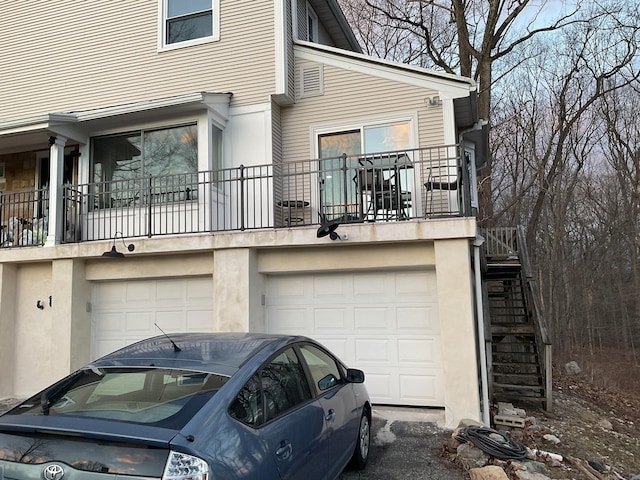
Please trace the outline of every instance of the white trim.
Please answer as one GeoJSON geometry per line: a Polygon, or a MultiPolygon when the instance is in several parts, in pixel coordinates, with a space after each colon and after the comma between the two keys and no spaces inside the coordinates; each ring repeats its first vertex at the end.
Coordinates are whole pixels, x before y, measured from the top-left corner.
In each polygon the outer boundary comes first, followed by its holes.
{"type": "Polygon", "coordinates": [[[212,35],[205,37],[169,44],[165,44],[166,32],[167,0],[158,0],[158,41],[157,48],[158,52],[162,52],[218,41],[220,40],[220,0],[212,0],[212,35]]]}
{"type": "Polygon", "coordinates": [[[476,91],[476,85],[474,81],[464,77],[438,72],[432,70],[370,57],[362,54],[341,50],[323,45],[315,44],[297,40],[294,45],[295,59],[321,63],[335,67],[418,87],[427,88],[439,91],[441,98],[455,98],[468,97],[470,91],[476,91]]]}
{"type": "Polygon", "coordinates": [[[288,92],[288,80],[287,69],[288,64],[287,51],[287,43],[286,39],[287,35],[286,8],[286,0],[274,0],[274,24],[275,46],[275,51],[276,95],[282,94],[286,95],[288,92]]]}
{"type": "Polygon", "coordinates": [[[456,129],[454,104],[453,99],[442,99],[442,112],[444,128],[444,145],[454,145],[458,143],[459,139],[458,140],[456,129]]]}
{"type": "Polygon", "coordinates": [[[77,112],[74,114],[78,121],[85,121],[94,120],[119,115],[123,115],[141,112],[168,107],[176,107],[184,105],[201,103],[214,110],[220,113],[223,118],[228,118],[228,105],[231,98],[231,94],[225,93],[215,93],[200,92],[177,96],[151,100],[101,108],[77,112]]]}

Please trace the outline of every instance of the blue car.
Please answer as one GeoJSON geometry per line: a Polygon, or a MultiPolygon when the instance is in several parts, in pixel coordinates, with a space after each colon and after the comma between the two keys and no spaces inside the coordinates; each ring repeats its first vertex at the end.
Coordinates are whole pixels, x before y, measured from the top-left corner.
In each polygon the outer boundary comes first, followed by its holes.
{"type": "Polygon", "coordinates": [[[0,417],[0,479],[89,480],[126,479],[131,480],[336,479],[349,462],[356,468],[365,468],[369,453],[371,406],[362,371],[348,368],[321,345],[306,337],[253,334],[219,333],[215,334],[178,334],[156,337],[133,344],[93,362],[18,405],[0,417]]]}

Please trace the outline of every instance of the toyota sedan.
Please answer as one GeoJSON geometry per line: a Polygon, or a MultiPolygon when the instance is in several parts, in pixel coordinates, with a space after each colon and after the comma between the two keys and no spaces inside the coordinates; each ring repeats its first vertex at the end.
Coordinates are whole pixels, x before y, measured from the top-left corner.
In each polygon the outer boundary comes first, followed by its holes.
{"type": "Polygon", "coordinates": [[[0,417],[0,479],[90,480],[127,479],[131,480],[336,479],[349,462],[356,468],[364,468],[369,454],[371,406],[362,371],[348,368],[321,345],[305,337],[220,333],[216,334],[180,334],[156,337],[133,344],[93,362],[18,405],[0,417]]]}

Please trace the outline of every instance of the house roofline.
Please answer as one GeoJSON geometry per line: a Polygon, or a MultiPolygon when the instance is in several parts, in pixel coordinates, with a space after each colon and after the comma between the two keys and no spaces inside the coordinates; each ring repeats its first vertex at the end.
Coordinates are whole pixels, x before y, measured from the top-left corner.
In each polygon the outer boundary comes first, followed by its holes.
{"type": "Polygon", "coordinates": [[[351,27],[346,18],[342,9],[336,0],[325,0],[337,21],[338,26],[344,35],[346,40],[354,52],[362,53],[362,49],[351,27]]]}
{"type": "Polygon", "coordinates": [[[48,114],[5,121],[0,121],[0,136],[24,133],[47,129],[57,125],[84,122],[116,116],[142,112],[170,107],[182,107],[199,104],[203,104],[226,117],[232,93],[197,92],[188,94],[130,103],[78,111],[48,114]]]}
{"type": "Polygon", "coordinates": [[[295,40],[295,46],[298,51],[299,56],[311,55],[315,54],[326,59],[336,57],[357,62],[379,68],[387,69],[395,71],[400,71],[424,82],[425,75],[432,81],[441,82],[454,86],[461,87],[468,92],[477,90],[476,82],[470,78],[444,72],[440,72],[422,67],[415,66],[373,57],[360,53],[344,50],[337,48],[301,40],[295,40]]]}

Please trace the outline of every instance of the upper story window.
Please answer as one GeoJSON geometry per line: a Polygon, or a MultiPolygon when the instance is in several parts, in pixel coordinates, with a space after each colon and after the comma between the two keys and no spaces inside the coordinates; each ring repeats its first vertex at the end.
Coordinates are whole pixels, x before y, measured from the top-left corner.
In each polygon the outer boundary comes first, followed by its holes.
{"type": "Polygon", "coordinates": [[[307,3],[307,41],[318,43],[318,19],[317,15],[309,3],[307,3]]]}
{"type": "Polygon", "coordinates": [[[161,0],[161,48],[168,48],[192,45],[219,39],[219,0],[161,0]]]}

